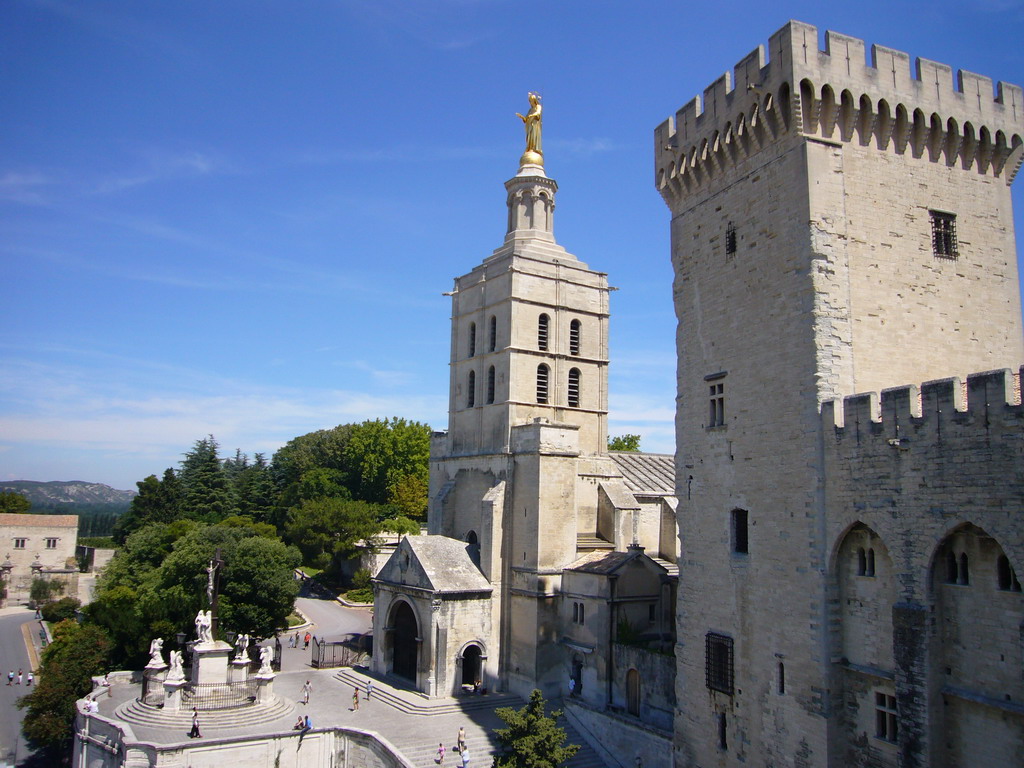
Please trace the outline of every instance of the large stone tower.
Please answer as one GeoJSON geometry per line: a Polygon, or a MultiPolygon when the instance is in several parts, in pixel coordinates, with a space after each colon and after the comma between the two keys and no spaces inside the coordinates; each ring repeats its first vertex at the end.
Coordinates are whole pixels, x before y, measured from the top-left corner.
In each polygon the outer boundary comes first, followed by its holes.
{"type": "MultiPolygon", "coordinates": [[[[1020,695],[1018,637],[1016,682],[997,677],[958,686],[941,677],[924,637],[937,600],[930,569],[953,527],[966,520],[986,528],[1019,573],[1024,564],[1020,530],[1009,509],[944,509],[948,494],[934,494],[926,505],[920,488],[948,483],[952,469],[936,469],[956,449],[949,431],[919,464],[936,472],[903,477],[915,447],[905,437],[921,410],[912,391],[902,423],[889,417],[885,460],[905,463],[860,465],[859,473],[828,476],[825,457],[840,434],[824,426],[820,413],[824,401],[906,383],[1022,364],[1024,356],[1010,187],[1024,154],[1024,96],[1020,88],[965,72],[920,59],[913,78],[907,54],[874,45],[867,65],[863,41],[829,32],[820,52],[816,27],[791,21],[760,46],[655,131],[656,185],[671,210],[674,299],[678,320],[677,489],[682,547],[678,616],[676,750],[677,765],[957,765],[957,737],[941,726],[942,697],[995,701],[1020,695]],[[850,530],[864,539],[850,550],[857,582],[843,582],[850,530]],[[854,604],[882,606],[871,621],[845,611],[854,604]],[[855,624],[864,642],[848,642],[855,624]]],[[[1020,717],[994,707],[977,715],[983,739],[1013,745],[1020,717]]],[[[1009,499],[1022,499],[1016,441],[996,441],[989,435],[988,459],[1008,471],[1009,499]]],[[[1012,378],[998,396],[992,386],[983,407],[1006,408],[1014,420],[1012,378]]],[[[869,423],[858,423],[846,440],[863,440],[869,423]]],[[[1022,617],[1019,601],[1008,608],[1011,625],[1022,617]]],[[[993,571],[1007,557],[991,549],[993,571]]]]}
{"type": "Polygon", "coordinates": [[[469,273],[456,279],[452,296],[449,431],[435,437],[431,457],[429,531],[474,544],[481,570],[496,591],[491,603],[493,636],[487,655],[488,672],[502,687],[524,693],[538,686],[555,689],[565,677],[561,655],[543,642],[556,640],[561,569],[576,558],[578,529],[595,531],[597,490],[578,477],[579,461],[607,452],[608,287],[606,275],[592,270],[556,243],[552,229],[557,185],[528,152],[516,176],[506,182],[508,213],[505,243],[469,273]]]}

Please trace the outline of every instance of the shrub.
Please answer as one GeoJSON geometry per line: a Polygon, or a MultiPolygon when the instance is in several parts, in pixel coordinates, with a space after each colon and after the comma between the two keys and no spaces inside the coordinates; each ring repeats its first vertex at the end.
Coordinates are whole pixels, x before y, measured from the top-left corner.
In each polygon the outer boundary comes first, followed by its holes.
{"type": "Polygon", "coordinates": [[[57,601],[45,604],[41,609],[42,618],[48,622],[53,623],[69,619],[74,619],[76,611],[80,608],[81,604],[79,600],[71,597],[65,597],[57,601]]]}

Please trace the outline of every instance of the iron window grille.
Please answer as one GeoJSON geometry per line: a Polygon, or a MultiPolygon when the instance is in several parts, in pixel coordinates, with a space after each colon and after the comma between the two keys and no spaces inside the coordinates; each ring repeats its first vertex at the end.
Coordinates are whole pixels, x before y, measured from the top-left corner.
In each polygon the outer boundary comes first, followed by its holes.
{"type": "Polygon", "coordinates": [[[581,375],[578,369],[574,368],[569,371],[568,378],[568,407],[578,408],[580,405],[580,379],[581,375]]]}
{"type": "Polygon", "coordinates": [[[570,329],[570,354],[574,356],[580,356],[581,340],[581,321],[577,319],[571,320],[570,329]]]}
{"type": "Polygon", "coordinates": [[[549,327],[549,316],[546,314],[540,314],[538,321],[538,349],[541,351],[548,351],[549,327]]]}
{"type": "Polygon", "coordinates": [[[943,258],[956,259],[958,255],[958,245],[956,231],[956,215],[938,211],[930,211],[933,251],[934,256],[943,258]]]}
{"type": "Polygon", "coordinates": [[[731,696],[733,692],[734,644],[733,638],[709,631],[706,635],[706,685],[709,689],[718,691],[731,696]]]}
{"type": "Polygon", "coordinates": [[[495,366],[490,366],[488,370],[487,387],[487,395],[486,400],[487,404],[493,404],[495,397],[495,366]]]}
{"type": "Polygon", "coordinates": [[[542,364],[537,367],[537,374],[536,399],[539,404],[547,404],[549,397],[549,369],[547,365],[542,364]]]}

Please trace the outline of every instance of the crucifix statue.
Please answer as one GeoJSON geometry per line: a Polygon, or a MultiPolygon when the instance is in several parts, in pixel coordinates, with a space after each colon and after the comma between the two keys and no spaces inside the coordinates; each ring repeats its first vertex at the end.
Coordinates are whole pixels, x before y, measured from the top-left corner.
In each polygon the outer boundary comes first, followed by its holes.
{"type": "Polygon", "coordinates": [[[218,547],[215,552],[214,558],[210,560],[207,570],[208,575],[207,594],[209,607],[210,625],[209,630],[211,639],[216,638],[219,620],[218,615],[218,592],[220,571],[225,562],[221,559],[221,549],[218,547]]]}

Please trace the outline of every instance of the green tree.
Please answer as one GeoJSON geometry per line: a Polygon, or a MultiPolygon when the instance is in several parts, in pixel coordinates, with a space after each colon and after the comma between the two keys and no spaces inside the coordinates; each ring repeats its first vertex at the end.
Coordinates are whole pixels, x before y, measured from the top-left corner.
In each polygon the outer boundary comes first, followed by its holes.
{"type": "Polygon", "coordinates": [[[640,435],[634,434],[625,434],[610,438],[608,442],[608,451],[633,452],[640,452],[640,435]]]}
{"type": "Polygon", "coordinates": [[[424,519],[426,516],[428,500],[428,481],[419,474],[409,474],[398,480],[389,490],[389,505],[404,516],[416,519],[424,519]]]}
{"type": "Polygon", "coordinates": [[[379,532],[378,508],[365,502],[333,497],[308,499],[291,511],[286,530],[288,539],[296,544],[302,552],[305,563],[322,568],[326,568],[335,557],[350,555],[356,551],[356,543],[371,538],[379,532]]]}
{"type": "Polygon", "coordinates": [[[30,501],[24,495],[12,490],[0,491],[0,513],[25,513],[29,511],[31,507],[30,501]]]}
{"type": "Polygon", "coordinates": [[[41,609],[42,618],[52,624],[65,620],[74,618],[81,606],[80,601],[72,597],[65,597],[45,605],[41,609]]]}
{"type": "Polygon", "coordinates": [[[493,768],[556,768],[571,759],[579,749],[578,745],[565,745],[566,733],[556,722],[563,713],[558,710],[545,714],[545,701],[540,691],[535,689],[525,707],[518,710],[509,707],[497,708],[494,713],[506,724],[506,728],[495,729],[495,734],[503,752],[494,758],[493,768]]]}
{"type": "Polygon", "coordinates": [[[177,519],[181,514],[181,492],[180,483],[177,476],[172,468],[167,468],[161,480],[153,474],[136,483],[139,493],[134,497],[128,510],[115,524],[113,536],[117,544],[123,544],[129,535],[136,530],[151,523],[169,523],[177,519]]]}
{"type": "Polygon", "coordinates": [[[214,523],[237,512],[237,505],[229,475],[223,469],[218,454],[219,446],[214,437],[210,436],[196,441],[192,449],[186,453],[179,476],[182,489],[182,508],[185,515],[190,518],[210,523],[214,523]]]}
{"type": "Polygon", "coordinates": [[[92,625],[80,625],[73,621],[65,620],[53,626],[53,640],[43,652],[38,682],[35,688],[17,703],[17,707],[28,709],[22,724],[22,731],[30,744],[55,759],[68,747],[75,715],[75,702],[91,690],[91,677],[104,671],[109,649],[109,641],[101,629],[92,625]]]}
{"type": "Polygon", "coordinates": [[[278,494],[269,465],[262,453],[256,453],[252,463],[248,465],[234,477],[235,494],[238,501],[238,513],[260,522],[270,522],[278,494]]]}
{"type": "Polygon", "coordinates": [[[430,428],[424,424],[395,417],[389,420],[366,421],[354,427],[345,448],[346,470],[349,488],[354,498],[379,504],[388,503],[399,484],[409,476],[417,477],[426,483],[429,473],[430,428]]]}

